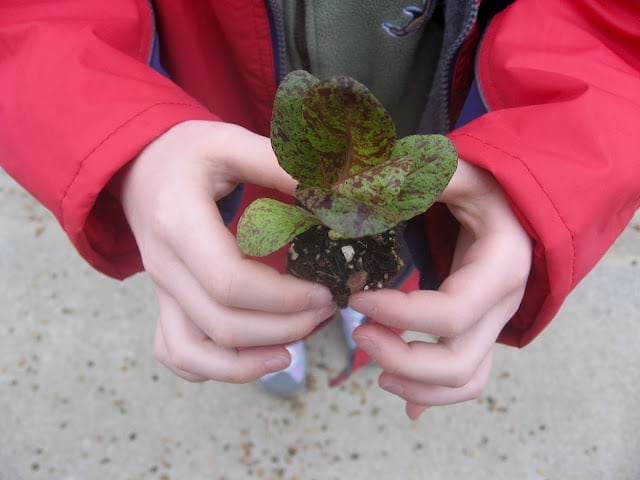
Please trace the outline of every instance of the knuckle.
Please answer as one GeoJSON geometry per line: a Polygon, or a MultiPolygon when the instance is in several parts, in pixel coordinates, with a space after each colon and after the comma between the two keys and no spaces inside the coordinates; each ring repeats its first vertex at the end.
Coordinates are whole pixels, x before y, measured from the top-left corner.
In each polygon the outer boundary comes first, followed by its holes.
{"type": "Polygon", "coordinates": [[[532,254],[529,247],[528,249],[515,250],[511,256],[510,268],[510,272],[508,280],[508,286],[513,290],[517,290],[524,289],[530,277],[532,260],[532,254]]]}
{"type": "Polygon", "coordinates": [[[154,337],[153,346],[153,353],[156,359],[163,365],[168,367],[168,362],[169,362],[167,349],[160,326],[162,320],[159,316],[154,337]]]}
{"type": "Polygon", "coordinates": [[[531,271],[531,260],[527,259],[519,268],[517,268],[514,276],[516,287],[521,288],[525,286],[529,279],[531,271]]]}
{"type": "Polygon", "coordinates": [[[177,224],[175,216],[172,212],[174,212],[175,208],[170,208],[169,204],[164,209],[162,204],[163,200],[162,198],[158,199],[160,204],[149,213],[149,223],[151,230],[156,237],[166,239],[171,238],[175,229],[177,224]]]}
{"type": "Polygon", "coordinates": [[[376,355],[375,358],[372,356],[375,362],[379,364],[387,374],[394,376],[401,377],[405,377],[407,373],[405,370],[405,366],[398,362],[392,361],[388,359],[381,355],[376,355]]]}
{"type": "Polygon", "coordinates": [[[471,382],[473,383],[469,386],[468,395],[468,400],[472,400],[480,398],[483,394],[485,390],[486,386],[484,383],[478,382],[471,382]]]}
{"type": "Polygon", "coordinates": [[[211,322],[207,327],[206,331],[206,335],[212,340],[214,344],[224,348],[231,348],[239,346],[235,344],[235,335],[232,328],[231,328],[226,325],[222,325],[218,322],[211,322]]]}
{"type": "Polygon", "coordinates": [[[184,353],[176,351],[169,349],[168,356],[168,363],[172,368],[181,372],[189,372],[189,362],[187,357],[184,353]]]}
{"type": "Polygon", "coordinates": [[[154,346],[153,351],[154,355],[157,360],[157,361],[166,366],[167,366],[168,360],[165,350],[159,346],[157,342],[154,346]]]}
{"type": "Polygon", "coordinates": [[[525,288],[529,278],[529,269],[518,268],[511,272],[510,276],[506,279],[504,284],[505,292],[514,293],[523,292],[525,288]]]}
{"type": "Polygon", "coordinates": [[[188,378],[184,376],[190,371],[190,363],[187,355],[185,354],[183,349],[172,348],[168,343],[164,348],[156,348],[155,351],[156,358],[165,366],[183,378],[188,378]]]}
{"type": "Polygon", "coordinates": [[[451,388],[461,388],[467,386],[473,377],[474,371],[467,362],[459,361],[451,362],[450,370],[444,385],[451,388]]]}
{"type": "Polygon", "coordinates": [[[451,315],[443,321],[440,332],[440,336],[447,338],[452,338],[457,337],[465,333],[469,325],[473,323],[474,319],[473,313],[467,308],[461,307],[457,307],[451,315]]]}
{"type": "Polygon", "coordinates": [[[155,256],[142,256],[143,266],[146,273],[155,285],[162,285],[162,282],[165,277],[163,274],[162,265],[162,260],[155,256]]]}
{"type": "Polygon", "coordinates": [[[234,272],[227,272],[224,274],[217,274],[214,271],[204,286],[209,295],[220,305],[227,306],[233,306],[233,290],[238,282],[234,281],[234,272]]]}

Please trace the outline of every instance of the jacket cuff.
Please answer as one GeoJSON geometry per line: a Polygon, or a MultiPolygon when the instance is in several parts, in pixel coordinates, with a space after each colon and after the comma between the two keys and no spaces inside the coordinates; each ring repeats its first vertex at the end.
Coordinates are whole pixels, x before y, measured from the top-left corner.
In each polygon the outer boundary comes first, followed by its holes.
{"type": "Polygon", "coordinates": [[[521,347],[533,340],[548,324],[558,311],[564,299],[571,290],[573,282],[572,270],[566,266],[573,264],[575,256],[572,234],[550,197],[529,170],[525,162],[516,156],[463,130],[449,135],[461,158],[492,173],[503,189],[518,220],[533,241],[532,266],[525,293],[519,309],[502,331],[498,340],[502,343],[521,347]]]}
{"type": "Polygon", "coordinates": [[[109,276],[121,279],[142,270],[143,266],[136,243],[119,201],[106,187],[112,177],[132,160],[152,141],[177,124],[189,120],[219,120],[199,104],[179,103],[155,103],[139,112],[111,132],[81,163],[60,204],[60,222],[75,247],[83,258],[96,269],[109,276]]]}

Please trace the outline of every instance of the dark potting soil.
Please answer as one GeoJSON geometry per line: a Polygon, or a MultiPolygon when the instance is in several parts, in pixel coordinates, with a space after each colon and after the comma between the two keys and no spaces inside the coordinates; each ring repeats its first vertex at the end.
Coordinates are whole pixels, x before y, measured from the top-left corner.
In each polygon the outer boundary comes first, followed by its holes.
{"type": "Polygon", "coordinates": [[[297,236],[291,243],[288,253],[287,272],[297,277],[317,282],[326,286],[330,289],[338,306],[342,308],[347,306],[349,296],[356,291],[382,288],[386,287],[400,271],[404,264],[400,254],[402,235],[396,228],[376,235],[352,239],[336,237],[329,229],[323,226],[317,226],[297,236]]]}

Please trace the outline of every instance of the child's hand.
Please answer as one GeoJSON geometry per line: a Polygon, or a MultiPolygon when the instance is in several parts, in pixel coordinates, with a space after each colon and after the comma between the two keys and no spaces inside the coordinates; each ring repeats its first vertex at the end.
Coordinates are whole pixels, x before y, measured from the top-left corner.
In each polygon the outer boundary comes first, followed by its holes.
{"type": "Polygon", "coordinates": [[[235,238],[224,225],[215,202],[229,193],[241,182],[250,182],[288,193],[294,192],[296,184],[278,165],[268,139],[236,126],[217,122],[189,121],[177,125],[149,145],[129,167],[121,172],[113,184],[120,186],[120,196],[125,213],[136,238],[145,267],[155,287],[160,307],[155,339],[155,352],[159,360],[175,373],[191,381],[216,380],[231,382],[247,382],[287,366],[291,359],[283,344],[302,338],[330,315],[335,307],[326,288],[281,274],[262,264],[244,258],[236,246],[235,238]]]}
{"type": "Polygon", "coordinates": [[[427,333],[439,337],[438,343],[406,342],[386,328],[374,325],[363,325],[354,332],[354,339],[361,348],[368,352],[383,371],[379,378],[380,386],[406,400],[408,417],[415,419],[429,406],[455,403],[478,397],[486,386],[490,375],[495,340],[503,327],[517,310],[523,296],[531,265],[532,248],[530,239],[513,214],[500,187],[490,174],[461,160],[457,171],[441,197],[461,225],[451,272],[438,291],[415,291],[408,294],[391,290],[360,293],[351,297],[350,306],[383,324],[411,331],[427,333]]]}

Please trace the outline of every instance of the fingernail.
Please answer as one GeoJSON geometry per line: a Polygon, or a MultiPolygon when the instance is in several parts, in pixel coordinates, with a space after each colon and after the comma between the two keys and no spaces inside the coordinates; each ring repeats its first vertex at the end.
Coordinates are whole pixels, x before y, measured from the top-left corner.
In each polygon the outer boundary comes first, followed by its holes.
{"type": "Polygon", "coordinates": [[[369,337],[359,334],[353,334],[353,340],[357,343],[358,347],[365,351],[369,356],[373,356],[376,352],[378,347],[369,337]]]}
{"type": "Polygon", "coordinates": [[[315,285],[309,292],[309,302],[311,307],[319,307],[324,306],[331,302],[332,302],[332,295],[330,291],[325,287],[319,285],[315,285]]]}
{"type": "Polygon", "coordinates": [[[369,302],[363,299],[359,298],[354,298],[350,300],[349,305],[352,309],[360,313],[370,317],[374,316],[375,310],[374,306],[369,302]]]}
{"type": "Polygon", "coordinates": [[[381,388],[391,393],[401,396],[404,392],[404,387],[398,384],[393,383],[389,383],[387,384],[381,384],[381,388]]]}
{"type": "Polygon", "coordinates": [[[332,303],[331,305],[324,307],[319,310],[318,311],[318,317],[322,320],[324,320],[333,315],[337,307],[336,304],[332,303]]]}
{"type": "Polygon", "coordinates": [[[265,373],[270,373],[279,371],[284,369],[289,366],[290,362],[290,358],[283,356],[277,356],[266,360],[263,364],[263,368],[265,369],[265,373]]]}

